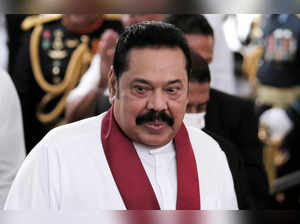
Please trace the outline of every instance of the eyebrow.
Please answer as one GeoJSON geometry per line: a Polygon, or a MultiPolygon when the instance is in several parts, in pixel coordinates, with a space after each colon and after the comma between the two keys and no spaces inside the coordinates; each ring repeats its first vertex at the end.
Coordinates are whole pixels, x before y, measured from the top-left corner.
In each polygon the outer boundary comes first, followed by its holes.
{"type": "Polygon", "coordinates": [[[183,82],[179,79],[171,81],[170,82],[169,80],[168,85],[179,83],[181,84],[183,82]]]}
{"type": "Polygon", "coordinates": [[[131,82],[133,83],[137,82],[149,85],[151,84],[147,81],[143,79],[135,79],[131,82]]]}
{"type": "MultiPolygon", "coordinates": [[[[143,79],[135,79],[131,82],[133,83],[136,82],[143,83],[149,85],[151,84],[147,81],[143,79]]],[[[166,84],[169,85],[179,83],[181,84],[183,82],[179,79],[174,80],[170,81],[166,84]]]]}

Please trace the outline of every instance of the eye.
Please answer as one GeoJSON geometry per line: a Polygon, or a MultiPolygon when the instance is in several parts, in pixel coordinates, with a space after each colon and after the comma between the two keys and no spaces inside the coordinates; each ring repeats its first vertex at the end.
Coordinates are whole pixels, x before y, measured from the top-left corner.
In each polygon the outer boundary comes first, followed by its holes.
{"type": "Polygon", "coordinates": [[[146,92],[146,88],[142,86],[138,85],[135,85],[134,88],[135,91],[140,94],[144,94],[146,92]]]}
{"type": "Polygon", "coordinates": [[[179,88],[180,87],[169,87],[166,89],[169,94],[176,94],[178,92],[179,88]]]}

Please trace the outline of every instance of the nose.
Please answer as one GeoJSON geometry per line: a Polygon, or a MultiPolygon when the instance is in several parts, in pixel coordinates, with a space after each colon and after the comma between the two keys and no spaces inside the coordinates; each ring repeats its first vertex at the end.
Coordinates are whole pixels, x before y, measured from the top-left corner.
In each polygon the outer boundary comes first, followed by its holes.
{"type": "Polygon", "coordinates": [[[162,92],[158,91],[154,91],[152,95],[150,97],[148,101],[147,108],[149,110],[154,109],[152,110],[159,111],[167,110],[167,99],[165,95],[162,92]]]}

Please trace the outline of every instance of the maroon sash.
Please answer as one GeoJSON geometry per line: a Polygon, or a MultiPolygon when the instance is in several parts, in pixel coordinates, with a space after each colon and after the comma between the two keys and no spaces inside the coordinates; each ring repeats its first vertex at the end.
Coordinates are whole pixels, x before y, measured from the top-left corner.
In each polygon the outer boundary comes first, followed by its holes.
{"type": "MultiPolygon", "coordinates": [[[[105,115],[102,121],[101,136],[102,144],[104,149],[105,155],[115,181],[125,205],[128,210],[159,210],[160,208],[156,197],[154,191],[132,142],[132,141],[125,136],[119,127],[113,116],[113,109],[111,108],[105,115]]],[[[177,183],[178,187],[177,196],[177,210],[200,210],[200,196],[198,176],[196,162],[187,131],[183,123],[175,138],[175,144],[177,164],[177,183]]]]}

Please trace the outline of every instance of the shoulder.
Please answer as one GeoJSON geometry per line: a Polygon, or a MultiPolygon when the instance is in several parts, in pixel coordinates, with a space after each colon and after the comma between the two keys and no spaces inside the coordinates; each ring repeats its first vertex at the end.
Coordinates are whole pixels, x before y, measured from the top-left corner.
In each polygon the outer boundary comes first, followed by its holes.
{"type": "MultiPolygon", "coordinates": [[[[101,126],[102,116],[104,115],[100,115],[98,116],[85,119],[58,127],[50,131],[46,136],[47,140],[50,141],[54,140],[58,142],[58,143],[66,141],[68,139],[73,139],[77,138],[86,137],[95,134],[101,126]]],[[[98,134],[101,132],[97,133],[98,134]]]]}
{"type": "Polygon", "coordinates": [[[212,158],[216,156],[217,155],[222,157],[225,155],[224,154],[216,140],[215,140],[210,136],[203,131],[199,129],[190,126],[186,126],[189,135],[192,146],[195,154],[201,154],[201,157],[207,157],[212,158]]]}
{"type": "Polygon", "coordinates": [[[254,109],[254,101],[246,98],[244,98],[226,93],[212,88],[210,92],[211,100],[211,102],[216,103],[221,103],[227,105],[227,107],[230,106],[234,106],[234,108],[248,108],[253,107],[254,109]]]}
{"type": "Polygon", "coordinates": [[[102,118],[104,114],[94,117],[75,122],[52,129],[40,142],[33,150],[43,150],[39,148],[44,148],[44,150],[50,151],[51,154],[56,153],[60,155],[79,152],[80,151],[85,152],[89,150],[93,150],[96,146],[100,146],[101,142],[101,124],[102,118]]]}

